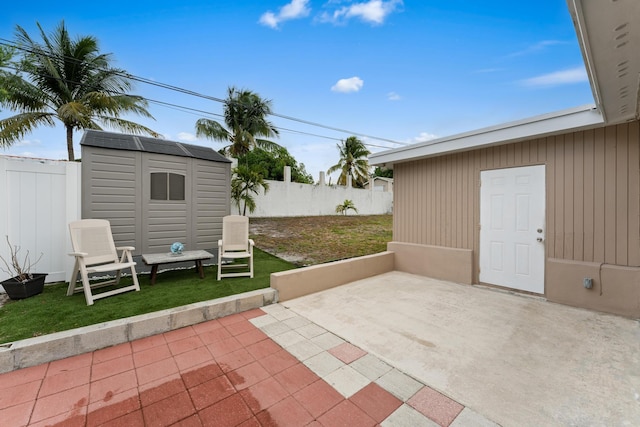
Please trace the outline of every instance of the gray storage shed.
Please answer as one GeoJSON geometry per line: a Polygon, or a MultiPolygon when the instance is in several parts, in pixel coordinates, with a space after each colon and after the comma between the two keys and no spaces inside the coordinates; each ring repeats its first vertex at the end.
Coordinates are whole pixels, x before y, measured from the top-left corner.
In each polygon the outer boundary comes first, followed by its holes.
{"type": "Polygon", "coordinates": [[[171,244],[178,241],[185,245],[185,250],[214,249],[222,233],[222,217],[229,214],[230,204],[230,193],[231,161],[210,148],[153,138],[117,133],[90,130],[85,132],[80,143],[82,151],[82,218],[106,219],[110,221],[116,246],[135,246],[135,254],[168,252],[171,244]]]}

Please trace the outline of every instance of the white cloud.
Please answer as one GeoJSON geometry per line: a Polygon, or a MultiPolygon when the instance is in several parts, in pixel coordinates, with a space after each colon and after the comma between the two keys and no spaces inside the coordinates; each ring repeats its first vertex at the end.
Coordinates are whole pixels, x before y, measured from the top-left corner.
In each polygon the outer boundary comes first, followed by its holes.
{"type": "Polygon", "coordinates": [[[421,132],[418,136],[411,138],[408,142],[411,144],[413,144],[425,142],[436,139],[439,137],[437,135],[426,132],[421,132]]]}
{"type": "Polygon", "coordinates": [[[278,28],[280,23],[289,20],[296,19],[308,16],[310,12],[310,8],[308,6],[309,0],[292,0],[291,2],[281,7],[278,13],[276,14],[270,11],[264,13],[259,19],[259,23],[274,29],[278,28]]]}
{"type": "Polygon", "coordinates": [[[391,101],[397,101],[401,99],[401,96],[395,92],[392,91],[387,94],[387,99],[391,101]]]}
{"type": "Polygon", "coordinates": [[[582,65],[571,69],[563,70],[554,72],[531,78],[520,81],[525,86],[537,87],[544,86],[553,86],[586,82],[588,81],[588,77],[586,71],[582,65]]]}
{"type": "Polygon", "coordinates": [[[340,79],[331,89],[331,91],[344,93],[357,92],[362,89],[364,83],[363,80],[356,76],[350,78],[344,79],[340,79]]]}
{"type": "Polygon", "coordinates": [[[320,18],[321,21],[326,22],[340,23],[352,18],[356,18],[375,25],[381,25],[389,15],[403,6],[403,0],[370,0],[368,1],[356,3],[341,7],[332,13],[325,12],[320,18]]]}
{"type": "Polygon", "coordinates": [[[194,135],[190,133],[186,132],[180,132],[177,134],[177,138],[181,141],[185,141],[192,142],[197,140],[197,137],[194,135]]]}

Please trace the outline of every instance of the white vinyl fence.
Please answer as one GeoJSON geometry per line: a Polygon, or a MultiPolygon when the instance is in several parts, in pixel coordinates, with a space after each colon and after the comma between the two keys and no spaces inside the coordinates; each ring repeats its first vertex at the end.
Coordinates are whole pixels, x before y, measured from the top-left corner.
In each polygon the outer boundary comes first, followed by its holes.
{"type": "MultiPolygon", "coordinates": [[[[0,156],[0,255],[8,261],[9,251],[5,236],[8,236],[11,243],[21,247],[20,254],[24,256],[28,250],[32,262],[44,254],[32,271],[48,273],[46,282],[52,282],[68,280],[73,266],[73,258],[68,255],[71,250],[68,229],[68,223],[80,218],[81,209],[80,200],[80,163],[5,156],[0,156]]],[[[0,270],[0,281],[11,276],[0,270]]],[[[2,263],[1,268],[7,269],[2,263]]]]}
{"type": "MultiPolygon", "coordinates": [[[[42,258],[33,269],[33,273],[48,273],[47,283],[69,280],[73,266],[73,258],[67,254],[72,252],[67,224],[81,218],[81,166],[80,162],[57,161],[0,155],[0,256],[8,260],[10,255],[5,236],[9,237],[11,244],[20,246],[22,256],[28,251],[33,262],[42,254],[42,258]]],[[[255,197],[257,209],[250,217],[334,215],[336,206],[347,199],[352,201],[360,214],[382,214],[391,213],[393,204],[393,194],[389,192],[325,185],[322,173],[318,185],[299,184],[290,182],[290,170],[285,170],[285,182],[269,181],[270,189],[266,195],[262,194],[255,197]]],[[[11,277],[0,269],[0,281],[11,277]]],[[[237,209],[232,202],[231,213],[237,213],[237,209]]],[[[0,268],[7,269],[1,263],[0,268]]]]}

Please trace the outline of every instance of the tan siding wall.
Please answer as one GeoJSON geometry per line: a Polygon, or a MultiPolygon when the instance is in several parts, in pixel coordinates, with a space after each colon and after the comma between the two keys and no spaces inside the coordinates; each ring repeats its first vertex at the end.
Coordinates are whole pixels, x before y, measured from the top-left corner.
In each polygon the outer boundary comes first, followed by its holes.
{"type": "Polygon", "coordinates": [[[481,170],[542,164],[546,164],[546,257],[550,258],[640,267],[640,130],[638,121],[609,127],[528,141],[398,164],[394,168],[394,241],[468,249],[474,250],[474,281],[478,278],[477,268],[479,243],[479,179],[481,170]]]}

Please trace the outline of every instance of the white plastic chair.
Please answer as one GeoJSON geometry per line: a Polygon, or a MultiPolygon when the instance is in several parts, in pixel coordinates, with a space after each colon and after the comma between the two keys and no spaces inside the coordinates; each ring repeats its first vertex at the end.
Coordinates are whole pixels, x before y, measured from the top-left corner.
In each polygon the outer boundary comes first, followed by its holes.
{"type": "Polygon", "coordinates": [[[253,251],[254,241],[249,238],[249,221],[248,217],[237,215],[223,216],[222,239],[218,241],[218,272],[217,279],[219,280],[223,277],[237,277],[248,276],[253,278],[253,251]],[[239,259],[247,259],[247,264],[238,264],[234,262],[223,265],[223,259],[235,261],[239,259]],[[223,269],[233,269],[235,272],[222,273],[223,269]],[[239,269],[245,271],[237,271],[239,269]]]}
{"type": "Polygon", "coordinates": [[[100,219],[86,219],[69,223],[73,253],[68,254],[75,257],[75,263],[67,294],[69,296],[76,292],[84,291],[87,305],[92,305],[94,300],[133,290],[139,291],[140,289],[135,268],[136,263],[133,261],[131,253],[135,247],[120,247],[116,248],[114,242],[109,221],[100,219]],[[133,284],[128,286],[94,294],[92,290],[101,287],[119,284],[122,270],[127,268],[131,270],[133,284]],[[117,272],[115,279],[104,281],[91,285],[89,279],[89,273],[113,272],[117,272]],[[81,276],[82,285],[78,285],[77,280],[78,272],[81,276]],[[119,260],[118,258],[117,249],[123,251],[119,260]]]}

